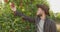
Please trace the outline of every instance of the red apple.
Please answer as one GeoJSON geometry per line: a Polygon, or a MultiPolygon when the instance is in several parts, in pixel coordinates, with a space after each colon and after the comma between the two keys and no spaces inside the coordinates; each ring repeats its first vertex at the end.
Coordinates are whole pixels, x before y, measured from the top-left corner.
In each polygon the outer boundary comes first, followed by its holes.
{"type": "Polygon", "coordinates": [[[8,1],[9,0],[5,0],[3,1],[7,3],[8,1]]]}

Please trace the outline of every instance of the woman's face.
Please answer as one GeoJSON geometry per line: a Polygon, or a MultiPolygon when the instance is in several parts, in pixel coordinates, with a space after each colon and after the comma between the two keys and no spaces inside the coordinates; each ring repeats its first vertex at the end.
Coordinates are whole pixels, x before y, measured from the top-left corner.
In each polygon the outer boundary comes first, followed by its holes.
{"type": "Polygon", "coordinates": [[[42,16],[43,12],[44,11],[40,8],[38,8],[36,15],[38,16],[42,16]]]}

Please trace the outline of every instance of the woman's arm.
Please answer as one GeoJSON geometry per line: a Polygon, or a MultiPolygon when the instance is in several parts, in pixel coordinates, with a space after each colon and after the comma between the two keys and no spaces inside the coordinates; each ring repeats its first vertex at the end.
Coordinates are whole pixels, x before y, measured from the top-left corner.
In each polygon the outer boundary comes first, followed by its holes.
{"type": "Polygon", "coordinates": [[[24,20],[28,20],[29,22],[33,22],[34,23],[35,22],[34,18],[29,18],[31,17],[25,16],[22,12],[18,12],[15,5],[13,4],[15,3],[10,3],[11,10],[13,11],[15,16],[19,16],[23,18],[24,20]]]}
{"type": "Polygon", "coordinates": [[[33,22],[34,24],[35,20],[35,19],[27,16],[22,13],[23,12],[14,11],[14,15],[17,16],[23,17],[21,18],[30,22],[33,22]]]}
{"type": "Polygon", "coordinates": [[[51,26],[51,32],[57,32],[56,23],[52,21],[51,26]]]}

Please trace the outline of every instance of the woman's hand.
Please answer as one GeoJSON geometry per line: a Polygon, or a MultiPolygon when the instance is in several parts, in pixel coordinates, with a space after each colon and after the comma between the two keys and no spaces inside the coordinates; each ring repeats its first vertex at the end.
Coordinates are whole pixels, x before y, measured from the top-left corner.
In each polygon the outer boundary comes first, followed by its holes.
{"type": "Polygon", "coordinates": [[[10,4],[10,6],[12,11],[16,11],[16,7],[12,1],[10,4]]]}

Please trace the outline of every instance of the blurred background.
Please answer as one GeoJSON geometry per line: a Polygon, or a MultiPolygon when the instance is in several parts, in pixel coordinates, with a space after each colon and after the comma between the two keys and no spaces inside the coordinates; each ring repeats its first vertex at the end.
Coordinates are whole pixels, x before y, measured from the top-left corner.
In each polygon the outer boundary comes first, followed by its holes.
{"type": "Polygon", "coordinates": [[[31,23],[22,19],[22,18],[18,16],[14,16],[12,11],[11,10],[10,6],[11,2],[13,7],[14,4],[19,12],[20,12],[20,11],[24,13],[26,15],[32,17],[34,17],[36,13],[37,9],[36,4],[45,4],[50,7],[49,14],[50,12],[50,18],[54,20],[56,23],[57,28],[57,32],[60,32],[60,3],[59,5],[60,1],[60,0],[0,0],[0,32],[34,32],[35,27],[34,23],[31,23]]]}

